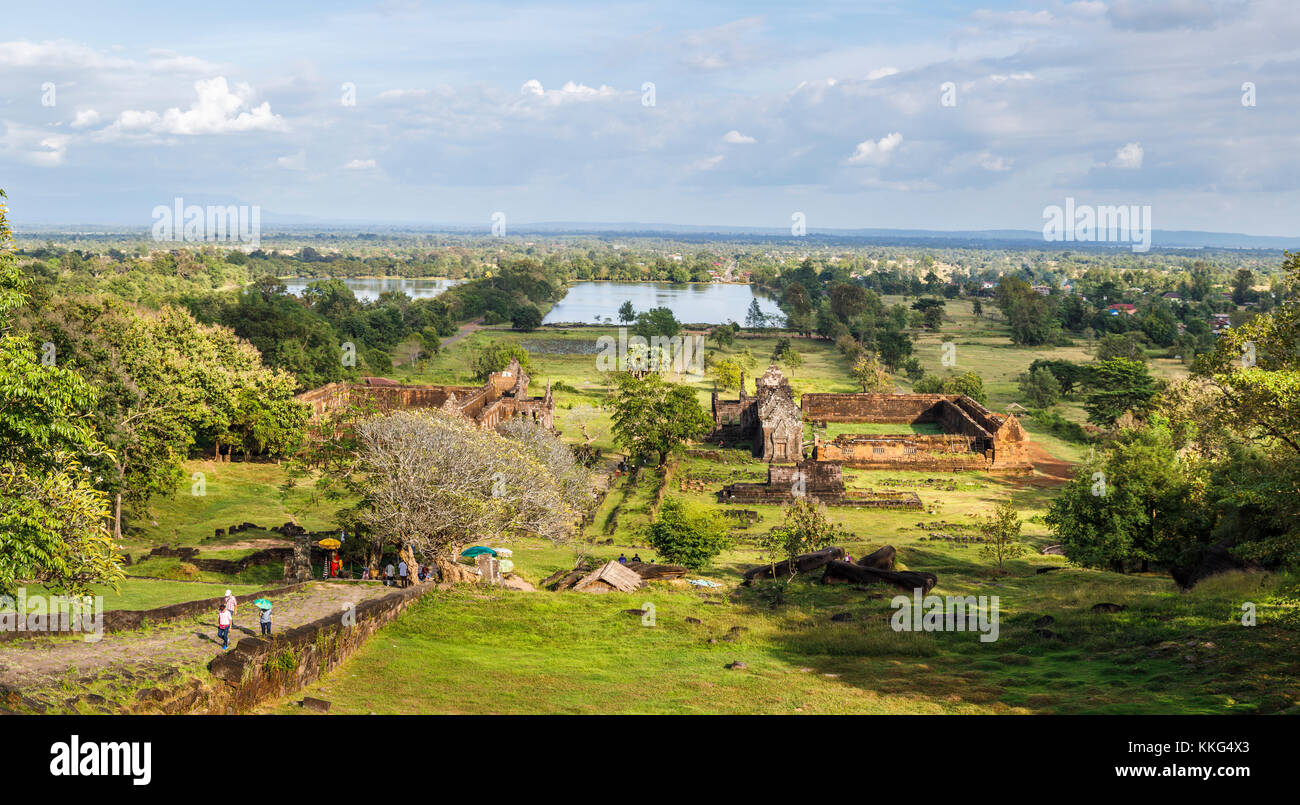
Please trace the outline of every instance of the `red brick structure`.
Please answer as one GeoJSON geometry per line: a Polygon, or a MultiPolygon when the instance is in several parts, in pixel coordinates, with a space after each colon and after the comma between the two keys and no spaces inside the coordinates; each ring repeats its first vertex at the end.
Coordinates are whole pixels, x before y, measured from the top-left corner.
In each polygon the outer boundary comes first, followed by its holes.
{"type": "Polygon", "coordinates": [[[767,483],[736,483],[725,486],[717,495],[721,503],[765,504],[784,505],[797,497],[806,496],[826,505],[880,508],[922,508],[922,502],[915,492],[871,492],[846,490],[842,477],[842,464],[812,460],[807,460],[794,464],[769,464],[767,483]]]}
{"type": "Polygon", "coordinates": [[[479,387],[424,385],[403,385],[385,378],[364,378],[361,383],[333,383],[298,395],[296,399],[312,407],[312,422],[317,422],[327,412],[366,400],[371,401],[381,411],[411,408],[441,408],[462,413],[483,428],[493,428],[511,418],[524,416],[533,418],[545,427],[553,429],[554,403],[549,382],[544,397],[528,397],[529,377],[515,360],[504,370],[490,375],[488,382],[479,387]]]}
{"type": "Polygon", "coordinates": [[[710,442],[731,446],[748,446],[754,454],[768,461],[787,462],[803,459],[802,446],[803,426],[799,408],[794,401],[792,388],[774,363],[756,382],[756,395],[750,398],[745,394],[743,374],[739,400],[721,400],[716,389],[711,397],[715,428],[706,439],[710,442]]]}
{"type": "Polygon", "coordinates": [[[838,394],[810,393],[802,396],[802,418],[815,424],[832,422],[849,423],[937,424],[943,431],[942,435],[896,434],[841,434],[831,441],[815,440],[814,457],[817,461],[841,462],[850,467],[870,469],[912,469],[926,471],[956,471],[969,470],[1005,473],[1026,473],[1032,471],[1023,430],[1014,416],[994,413],[965,395],[927,394],[838,394]]]}

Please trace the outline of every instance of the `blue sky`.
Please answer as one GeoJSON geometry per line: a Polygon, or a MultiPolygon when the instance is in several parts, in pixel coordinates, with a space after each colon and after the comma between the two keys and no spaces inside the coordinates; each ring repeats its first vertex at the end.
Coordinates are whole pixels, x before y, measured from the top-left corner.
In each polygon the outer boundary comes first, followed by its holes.
{"type": "Polygon", "coordinates": [[[1150,204],[1154,227],[1295,236],[1300,197],[1300,17],[1292,0],[1081,0],[1077,2],[553,3],[552,4],[391,2],[131,3],[107,15],[105,3],[29,2],[7,8],[0,38],[0,186],[9,192],[16,226],[56,223],[150,224],[152,208],[173,202],[259,205],[266,220],[346,220],[408,224],[483,223],[499,210],[513,223],[584,221],[785,227],[801,211],[810,227],[1041,228],[1043,208],[1073,196],[1081,204],[1150,204]],[[1254,84],[1254,106],[1242,105],[1246,82],[1254,84]],[[345,84],[355,87],[355,105],[345,104],[345,84]]]}

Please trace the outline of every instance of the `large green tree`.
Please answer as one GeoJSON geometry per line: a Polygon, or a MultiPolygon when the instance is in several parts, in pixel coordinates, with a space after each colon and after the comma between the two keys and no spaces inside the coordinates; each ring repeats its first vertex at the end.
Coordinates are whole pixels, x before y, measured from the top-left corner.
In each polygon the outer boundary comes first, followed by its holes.
{"type": "Polygon", "coordinates": [[[617,442],[627,448],[632,458],[655,455],[659,466],[663,465],[671,451],[688,440],[699,439],[713,426],[713,420],[700,404],[693,389],[686,386],[667,382],[659,374],[651,373],[639,378],[624,374],[618,376],[612,397],[613,417],[613,433],[617,442]]]}
{"type": "Polygon", "coordinates": [[[13,314],[28,303],[25,284],[14,262],[6,205],[0,202],[0,595],[12,595],[23,582],[34,581],[61,592],[88,594],[93,583],[115,583],[122,578],[113,541],[107,532],[108,499],[96,486],[87,464],[109,454],[94,429],[92,415],[98,401],[95,389],[75,373],[42,360],[30,338],[13,333],[13,314]]]}

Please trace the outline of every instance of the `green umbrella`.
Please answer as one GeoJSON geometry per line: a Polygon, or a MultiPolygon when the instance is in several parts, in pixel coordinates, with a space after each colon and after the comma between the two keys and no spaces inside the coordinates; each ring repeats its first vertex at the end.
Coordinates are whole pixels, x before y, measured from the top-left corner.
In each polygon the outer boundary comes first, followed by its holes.
{"type": "Polygon", "coordinates": [[[463,551],[460,555],[461,557],[470,558],[476,557],[482,554],[489,554],[496,557],[496,551],[488,547],[482,546],[475,546],[463,551]]]}
{"type": "Polygon", "coordinates": [[[268,610],[272,608],[272,603],[268,600],[264,598],[259,598],[253,602],[255,606],[261,609],[268,610]]]}

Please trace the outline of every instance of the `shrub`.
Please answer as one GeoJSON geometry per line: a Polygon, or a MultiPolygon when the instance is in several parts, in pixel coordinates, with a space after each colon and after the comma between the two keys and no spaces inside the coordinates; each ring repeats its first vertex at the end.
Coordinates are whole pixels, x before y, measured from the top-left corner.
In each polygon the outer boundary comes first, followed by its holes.
{"type": "Polygon", "coordinates": [[[691,510],[681,499],[665,498],[656,521],[647,526],[644,535],[646,542],[668,561],[696,570],[700,569],[732,543],[722,519],[712,512],[691,510]]]}

